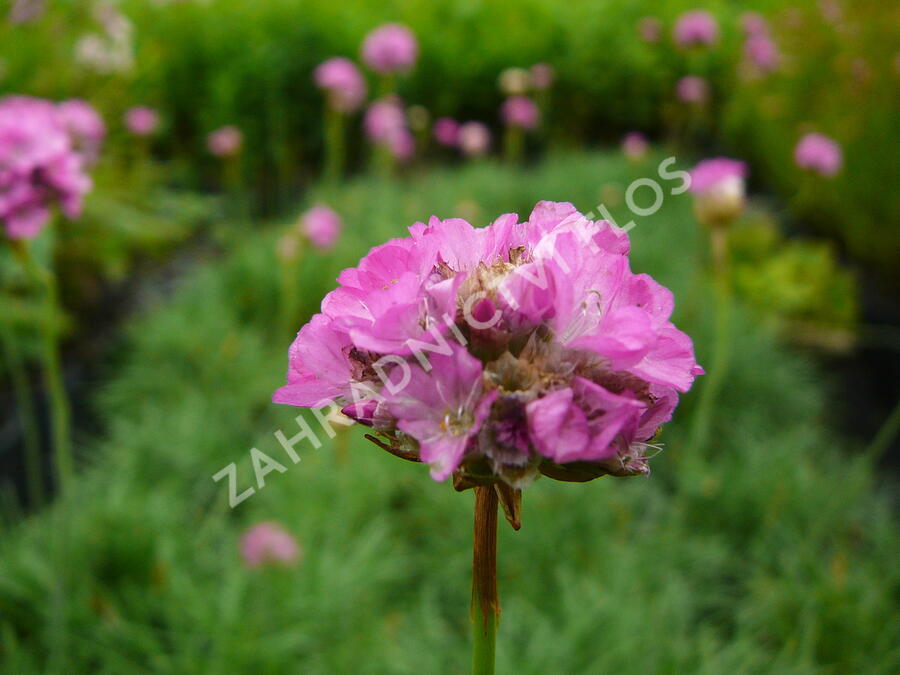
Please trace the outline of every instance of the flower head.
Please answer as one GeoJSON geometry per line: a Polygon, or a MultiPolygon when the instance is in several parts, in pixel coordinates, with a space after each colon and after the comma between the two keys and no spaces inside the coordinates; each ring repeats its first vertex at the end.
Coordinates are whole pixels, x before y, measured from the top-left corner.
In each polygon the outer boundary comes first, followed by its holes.
{"type": "Polygon", "coordinates": [[[781,53],[776,43],[765,33],[758,33],[747,38],[744,44],[744,57],[746,61],[754,67],[761,73],[767,73],[775,71],[781,63],[781,53]]]}
{"type": "Polygon", "coordinates": [[[137,136],[148,136],[153,134],[159,126],[159,117],[157,112],[153,109],[146,106],[136,106],[129,109],[125,115],[125,125],[129,132],[137,136]]]}
{"type": "Polygon", "coordinates": [[[842,166],[843,160],[841,148],[836,141],[820,133],[809,133],[802,137],[795,148],[794,155],[795,162],[798,167],[812,171],[826,177],[832,177],[838,174],[842,166]]]}
{"type": "Polygon", "coordinates": [[[553,67],[545,63],[539,63],[533,65],[530,70],[530,78],[532,87],[536,90],[545,90],[551,87],[555,79],[555,71],[553,67]]]}
{"type": "Polygon", "coordinates": [[[539,122],[540,114],[537,105],[529,98],[522,96],[512,96],[504,101],[501,111],[504,122],[509,126],[517,127],[528,130],[532,130],[536,128],[539,122]]]}
{"type": "Polygon", "coordinates": [[[72,138],[73,142],[87,165],[93,164],[98,159],[101,146],[106,134],[106,128],[103,120],[94,108],[88,102],[78,99],[73,99],[60,103],[57,107],[57,111],[62,123],[72,138]]]}
{"type": "Polygon", "coordinates": [[[436,120],[433,129],[433,134],[436,141],[440,144],[447,147],[453,147],[458,144],[460,128],[460,124],[455,120],[451,118],[444,117],[436,120]]]}
{"type": "Polygon", "coordinates": [[[408,71],[416,62],[418,55],[418,44],[414,35],[410,29],[402,25],[394,23],[389,23],[376,28],[365,37],[362,47],[362,60],[374,71],[381,74],[389,74],[408,71]]]}
{"type": "Polygon", "coordinates": [[[498,79],[498,84],[501,92],[507,96],[524,96],[532,86],[531,71],[518,67],[511,67],[502,71],[498,79]]]}
{"type": "Polygon", "coordinates": [[[709,98],[709,86],[707,80],[699,76],[688,75],[679,79],[676,85],[676,94],[680,101],[689,104],[704,104],[709,98]]]}
{"type": "Polygon", "coordinates": [[[322,205],[318,205],[306,211],[300,219],[302,231],[314,246],[324,252],[333,248],[339,237],[342,227],[342,222],[339,215],[329,207],[322,205]]]}
{"type": "Polygon", "coordinates": [[[54,206],[58,206],[66,217],[75,218],[80,215],[83,197],[91,188],[91,181],[85,170],[85,156],[79,146],[82,140],[72,125],[72,115],[61,111],[59,107],[48,101],[24,96],[11,96],[0,99],[0,220],[4,225],[7,236],[13,239],[31,239],[36,237],[49,220],[54,206]]]}
{"type": "Polygon", "coordinates": [[[278,523],[269,521],[260,523],[247,530],[240,539],[240,552],[245,564],[250,568],[257,568],[267,564],[285,565],[289,566],[297,563],[302,556],[302,552],[294,537],[289,533],[278,523]]]}
{"type": "Polygon", "coordinates": [[[408,122],[406,112],[399,98],[392,96],[377,100],[370,104],[366,111],[364,121],[364,127],[369,140],[376,145],[384,147],[397,159],[408,160],[413,156],[415,148],[415,141],[408,127],[408,122]]]}
{"type": "Polygon", "coordinates": [[[646,156],[649,146],[648,142],[645,136],[638,132],[630,132],[623,138],[621,147],[623,153],[628,159],[635,160],[639,160],[646,156]]]}
{"type": "Polygon", "coordinates": [[[314,71],[314,80],[316,85],[327,92],[329,105],[336,111],[343,113],[355,112],[362,104],[365,99],[367,91],[365,80],[356,65],[347,58],[335,57],[320,64],[314,71]]]}
{"type": "Polygon", "coordinates": [[[480,122],[474,121],[464,123],[460,127],[458,137],[458,144],[463,154],[469,157],[478,157],[483,155],[489,150],[491,142],[491,133],[487,126],[480,122]]]}
{"type": "Polygon", "coordinates": [[[377,443],[397,455],[428,463],[436,481],[452,476],[458,489],[500,481],[519,489],[541,474],[564,480],[586,480],[607,474],[632,475],[648,473],[646,448],[660,426],[671,417],[680,393],[688,390],[701,369],[696,363],[690,338],[672,325],[673,295],[647,275],[631,273],[627,233],[604,221],[591,221],[566,203],[540,202],[525,223],[508,213],[481,230],[458,218],[413,224],[408,237],[392,240],[371,250],[357,265],[340,273],[338,287],[323,299],[321,310],[299,333],[289,352],[288,382],[273,395],[276,402],[303,407],[339,406],[346,415],[372,428],[377,443]]]}
{"type": "Polygon", "coordinates": [[[240,130],[236,127],[232,125],[227,125],[216,130],[210,133],[207,138],[207,147],[211,154],[218,157],[229,157],[234,156],[240,152],[243,142],[243,136],[240,130]]]}
{"type": "Polygon", "coordinates": [[[694,10],[682,14],[678,19],[674,28],[674,40],[681,47],[686,47],[710,45],[717,41],[719,33],[717,21],[709,12],[701,10],[694,10]]]}
{"type": "Polygon", "coordinates": [[[762,15],[756,12],[748,11],[740,15],[740,24],[745,36],[750,37],[755,35],[768,34],[768,23],[762,15]]]}
{"type": "Polygon", "coordinates": [[[743,210],[745,202],[745,189],[744,182],[747,171],[746,163],[740,161],[722,157],[701,161],[690,173],[691,179],[690,190],[695,196],[695,212],[699,221],[706,225],[713,226],[724,225],[735,219],[743,210]]]}
{"type": "Polygon", "coordinates": [[[638,33],[643,41],[650,43],[655,43],[660,40],[662,33],[662,24],[658,18],[654,17],[644,17],[638,21],[638,33]]]}

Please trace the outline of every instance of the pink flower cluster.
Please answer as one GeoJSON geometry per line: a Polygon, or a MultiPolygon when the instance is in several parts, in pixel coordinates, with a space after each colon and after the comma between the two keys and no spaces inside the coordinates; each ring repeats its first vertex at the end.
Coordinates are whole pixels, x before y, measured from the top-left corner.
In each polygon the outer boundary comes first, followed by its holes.
{"type": "Polygon", "coordinates": [[[648,473],[646,448],[660,426],[671,418],[679,397],[703,371],[696,363],[690,338],[672,324],[673,294],[647,275],[630,271],[627,233],[605,221],[591,221],[568,203],[540,202],[525,223],[514,214],[501,215],[489,226],[478,230],[460,218],[417,223],[409,228],[410,235],[373,248],[356,266],[340,273],[338,287],[324,298],[321,309],[299,333],[289,352],[288,383],[273,395],[276,402],[302,407],[336,406],[358,422],[372,427],[379,445],[400,456],[428,463],[436,481],[453,475],[458,488],[500,480],[520,488],[541,474],[563,480],[588,480],[605,474],[632,475],[648,473]]]}
{"type": "Polygon", "coordinates": [[[700,105],[708,101],[709,97],[709,84],[705,78],[698,76],[691,75],[680,78],[676,84],[676,92],[677,96],[683,103],[700,105]]]}
{"type": "Polygon", "coordinates": [[[724,157],[702,160],[690,173],[691,181],[689,189],[695,198],[695,213],[702,224],[713,226],[726,225],[740,215],[745,206],[745,180],[748,168],[744,162],[724,157]]]}
{"type": "Polygon", "coordinates": [[[314,74],[314,80],[316,85],[327,92],[329,104],[335,111],[343,113],[355,112],[361,106],[365,99],[367,91],[365,80],[359,70],[353,62],[346,58],[336,57],[325,61],[316,68],[314,74]]]}
{"type": "Polygon", "coordinates": [[[382,74],[390,74],[408,71],[415,63],[418,56],[418,44],[414,35],[407,27],[394,23],[389,23],[376,28],[366,36],[362,45],[362,61],[376,72],[382,74]]]}
{"type": "Polygon", "coordinates": [[[342,224],[340,216],[332,209],[323,205],[318,205],[305,212],[301,217],[301,227],[303,232],[312,244],[319,250],[326,251],[334,247],[340,235],[342,224]]]}
{"type": "Polygon", "coordinates": [[[241,555],[247,567],[256,568],[268,564],[293,566],[302,556],[302,552],[294,537],[279,524],[271,521],[257,524],[246,531],[242,537],[240,543],[241,555]]]}
{"type": "Polygon", "coordinates": [[[809,133],[802,137],[796,146],[794,154],[795,163],[801,168],[809,170],[826,177],[832,177],[838,174],[843,164],[843,159],[841,147],[836,141],[820,133],[809,133]]]}
{"type": "Polygon", "coordinates": [[[626,158],[633,160],[639,160],[645,157],[649,149],[649,144],[645,136],[639,132],[629,132],[623,139],[621,145],[622,151],[626,158]]]}
{"type": "Polygon", "coordinates": [[[243,142],[243,135],[239,129],[232,125],[227,125],[216,130],[210,133],[207,138],[207,147],[211,154],[218,157],[223,158],[235,156],[241,149],[243,142]]]}
{"type": "Polygon", "coordinates": [[[503,120],[506,125],[516,127],[527,130],[533,130],[537,127],[540,117],[540,113],[538,108],[534,101],[527,97],[523,96],[511,96],[504,101],[501,109],[501,113],[503,120]]]}
{"type": "Polygon", "coordinates": [[[127,130],[135,136],[144,137],[152,135],[157,130],[159,123],[159,114],[153,109],[146,106],[135,106],[126,111],[124,119],[127,130]]]}
{"type": "Polygon", "coordinates": [[[377,100],[370,104],[366,112],[364,120],[364,128],[369,139],[372,143],[386,148],[397,159],[406,161],[413,157],[415,150],[415,140],[409,129],[407,116],[401,101],[396,97],[392,96],[377,100]]]}
{"type": "Polygon", "coordinates": [[[710,45],[718,40],[719,32],[717,20],[708,12],[701,10],[694,10],[682,14],[678,19],[674,28],[674,40],[681,47],[686,47],[710,45]]]}
{"type": "Polygon", "coordinates": [[[83,197],[91,188],[91,181],[85,170],[86,163],[94,158],[104,131],[102,122],[96,114],[89,114],[87,104],[76,102],[60,105],[44,100],[21,96],[10,96],[0,100],[0,219],[4,224],[7,236],[13,239],[30,239],[36,237],[49,220],[53,206],[58,206],[69,219],[80,216],[83,197]]]}

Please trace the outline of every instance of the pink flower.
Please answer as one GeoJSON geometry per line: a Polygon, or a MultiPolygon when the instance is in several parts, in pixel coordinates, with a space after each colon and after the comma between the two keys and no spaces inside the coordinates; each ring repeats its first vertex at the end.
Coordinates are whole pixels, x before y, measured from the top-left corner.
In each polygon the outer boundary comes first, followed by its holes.
{"type": "Polygon", "coordinates": [[[649,145],[644,135],[638,132],[630,132],[623,138],[622,145],[622,153],[629,159],[636,160],[641,159],[646,156],[649,145]]]}
{"type": "Polygon", "coordinates": [[[151,135],[157,130],[159,123],[159,118],[158,114],[154,109],[144,106],[137,106],[128,110],[125,115],[125,124],[128,131],[137,136],[147,136],[151,135]]]}
{"type": "Polygon", "coordinates": [[[302,552],[293,536],[286,531],[279,523],[269,521],[260,523],[247,530],[241,538],[240,545],[240,552],[246,566],[250,568],[257,568],[266,564],[285,565],[290,566],[295,564],[302,558],[302,552]]]}
{"type": "Polygon", "coordinates": [[[676,93],[678,97],[683,103],[694,104],[701,104],[706,102],[709,97],[709,88],[708,83],[704,78],[697,76],[686,76],[677,81],[676,88],[676,93]]]}
{"type": "Polygon", "coordinates": [[[491,142],[491,133],[487,126],[480,122],[474,121],[465,123],[460,126],[458,143],[463,154],[469,157],[478,157],[484,155],[489,149],[491,142]]]}
{"type": "Polygon", "coordinates": [[[57,111],[63,125],[73,139],[73,144],[80,152],[84,161],[88,165],[95,163],[99,156],[99,152],[106,134],[106,128],[102,119],[95,109],[87,102],[79,99],[73,99],[60,103],[57,107],[57,111]]]}
{"type": "Polygon", "coordinates": [[[660,426],[670,419],[680,395],[702,371],[694,359],[691,339],[672,325],[673,295],[648,276],[630,272],[628,234],[604,221],[591,221],[566,203],[540,202],[525,223],[508,213],[481,230],[458,218],[413,224],[408,237],[395,239],[371,250],[357,265],[340,273],[338,287],[324,298],[320,313],[301,329],[290,350],[288,382],[273,395],[276,402],[303,407],[341,406],[343,413],[368,426],[393,453],[427,462],[436,481],[453,475],[459,485],[499,480],[521,488],[540,474],[571,481],[574,475],[632,475],[648,473],[646,449],[660,426]]]}
{"type": "Polygon", "coordinates": [[[718,41],[718,25],[714,17],[708,12],[701,10],[695,10],[684,13],[678,18],[674,30],[674,39],[679,46],[684,47],[710,45],[718,41]]]}
{"type": "Polygon", "coordinates": [[[308,210],[301,217],[301,224],[303,232],[314,246],[324,252],[333,248],[339,238],[342,227],[342,222],[339,215],[332,209],[323,205],[319,205],[308,210]]]}
{"type": "Polygon", "coordinates": [[[454,119],[444,117],[436,120],[433,129],[433,134],[438,143],[444,146],[453,147],[458,144],[460,128],[460,124],[454,119]]]}
{"type": "Polygon", "coordinates": [[[399,98],[392,96],[373,101],[365,112],[364,127],[369,140],[376,145],[386,148],[395,158],[405,161],[411,159],[415,150],[415,141],[408,127],[408,122],[406,112],[399,98]]]}
{"type": "Polygon", "coordinates": [[[690,191],[695,195],[695,212],[699,221],[704,225],[714,226],[727,224],[737,217],[743,210],[745,202],[745,189],[744,182],[747,172],[747,168],[744,162],[723,157],[701,161],[690,173],[691,178],[690,191]]]}
{"type": "Polygon", "coordinates": [[[367,89],[365,81],[355,64],[347,58],[337,57],[328,60],[319,65],[314,72],[314,79],[317,86],[327,91],[330,106],[335,110],[342,113],[349,113],[359,109],[366,97],[367,89]]]}
{"type": "Polygon", "coordinates": [[[408,71],[415,63],[418,55],[418,44],[412,32],[405,26],[394,23],[389,23],[376,28],[365,37],[362,47],[362,60],[374,71],[381,74],[389,74],[408,71]]]}
{"type": "Polygon", "coordinates": [[[795,148],[794,155],[795,162],[798,167],[812,171],[826,177],[832,177],[838,174],[842,166],[843,160],[841,148],[837,142],[823,134],[815,133],[809,133],[802,137],[795,148]]]}
{"type": "Polygon", "coordinates": [[[207,146],[210,153],[218,157],[230,157],[236,155],[241,149],[243,142],[243,136],[240,130],[236,127],[232,125],[227,125],[216,130],[210,133],[207,138],[207,146]]]}
{"type": "Polygon", "coordinates": [[[530,70],[530,78],[532,87],[536,90],[545,90],[551,87],[555,78],[555,72],[553,67],[545,63],[539,63],[533,65],[530,70]]]}
{"type": "Polygon", "coordinates": [[[501,111],[504,123],[508,125],[528,130],[532,130],[536,128],[538,124],[540,115],[537,105],[529,98],[522,96],[512,96],[504,101],[501,111]]]}
{"type": "Polygon", "coordinates": [[[761,33],[748,37],[744,44],[744,56],[747,61],[758,69],[761,73],[767,73],[776,70],[780,63],[781,57],[780,51],[774,41],[765,33],[761,33]]]}
{"type": "Polygon", "coordinates": [[[638,32],[642,40],[648,43],[655,43],[659,41],[662,33],[662,23],[655,17],[644,17],[638,21],[638,32]]]}
{"type": "Polygon", "coordinates": [[[80,215],[83,197],[91,189],[91,181],[84,169],[85,158],[76,145],[81,140],[73,133],[71,109],[68,113],[61,113],[60,108],[49,101],[21,96],[10,96],[0,99],[0,219],[4,224],[7,236],[13,239],[31,239],[37,236],[50,219],[53,207],[58,207],[67,218],[74,219],[80,215]]]}
{"type": "Polygon", "coordinates": [[[760,14],[756,12],[744,12],[740,17],[740,24],[745,36],[750,37],[757,35],[768,33],[768,24],[765,18],[760,14]]]}

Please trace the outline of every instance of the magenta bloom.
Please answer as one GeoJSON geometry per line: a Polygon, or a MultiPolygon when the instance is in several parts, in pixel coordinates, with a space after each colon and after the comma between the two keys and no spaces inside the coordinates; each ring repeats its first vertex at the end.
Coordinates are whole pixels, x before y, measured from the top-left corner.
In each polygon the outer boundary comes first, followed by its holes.
{"type": "Polygon", "coordinates": [[[697,76],[686,76],[677,81],[676,88],[676,94],[680,101],[689,104],[701,104],[706,102],[709,98],[709,88],[708,83],[704,78],[697,76]]]}
{"type": "Polygon", "coordinates": [[[240,151],[243,143],[243,136],[240,130],[236,127],[232,125],[227,125],[216,130],[210,133],[207,138],[207,147],[211,154],[222,158],[234,156],[240,151]]]}
{"type": "Polygon", "coordinates": [[[642,40],[648,43],[655,43],[660,40],[662,33],[662,23],[655,17],[643,17],[638,23],[638,32],[642,40]]]}
{"type": "Polygon", "coordinates": [[[469,157],[478,157],[483,155],[489,150],[491,142],[491,133],[487,126],[480,122],[473,121],[464,123],[460,126],[459,133],[458,144],[463,154],[469,157]]]}
{"type": "Polygon", "coordinates": [[[711,45],[717,41],[719,32],[718,25],[714,17],[708,12],[701,10],[694,10],[682,14],[678,19],[674,28],[674,40],[680,47],[687,47],[711,45]]]}
{"type": "Polygon", "coordinates": [[[702,161],[690,172],[691,182],[689,189],[695,198],[695,213],[702,224],[711,226],[726,225],[740,215],[743,210],[745,202],[745,187],[744,183],[747,173],[747,168],[745,162],[722,157],[702,161]]]}
{"type": "Polygon", "coordinates": [[[623,138],[622,145],[622,153],[629,159],[636,160],[644,158],[648,151],[649,145],[645,136],[638,132],[630,132],[623,138]]]}
{"type": "Polygon", "coordinates": [[[553,67],[545,63],[539,63],[533,65],[530,70],[531,85],[536,90],[545,90],[551,87],[555,79],[555,71],[553,67]]]}
{"type": "Polygon", "coordinates": [[[365,37],[362,47],[362,60],[374,71],[381,74],[389,74],[408,71],[415,63],[418,55],[418,44],[414,35],[407,27],[394,23],[389,23],[376,28],[365,37]]]}
{"type": "Polygon", "coordinates": [[[79,150],[86,165],[94,164],[99,157],[99,152],[106,134],[106,128],[102,119],[95,109],[88,102],[78,99],[73,99],[60,103],[57,107],[57,111],[62,123],[72,138],[74,146],[79,150]]]}
{"type": "Polygon", "coordinates": [[[436,481],[453,475],[457,486],[499,481],[521,488],[542,473],[563,480],[584,480],[606,474],[631,475],[648,473],[646,448],[660,426],[670,419],[679,397],[703,371],[695,361],[691,339],[672,325],[673,295],[647,275],[630,272],[627,233],[604,221],[590,221],[568,203],[540,202],[525,223],[514,214],[501,215],[489,226],[478,230],[462,219],[432,220],[409,227],[410,236],[392,240],[371,250],[358,265],[339,274],[338,287],[324,298],[321,309],[299,333],[289,352],[288,382],[273,395],[276,402],[302,407],[339,406],[345,414],[373,429],[380,445],[393,453],[429,464],[436,481]]]}
{"type": "Polygon", "coordinates": [[[79,141],[71,132],[66,115],[60,113],[59,107],[48,101],[22,96],[11,96],[0,99],[0,220],[4,225],[7,236],[12,239],[31,239],[37,236],[50,219],[53,207],[59,207],[66,217],[75,218],[80,215],[83,197],[91,188],[91,181],[84,169],[84,157],[75,144],[79,141]]]}
{"type": "Polygon", "coordinates": [[[744,44],[744,55],[745,59],[763,73],[767,73],[772,72],[778,68],[781,60],[781,54],[779,49],[775,42],[765,33],[761,33],[748,37],[744,44]]]}
{"type": "Polygon", "coordinates": [[[301,217],[301,224],[303,232],[314,246],[324,252],[334,247],[340,235],[342,228],[342,222],[340,216],[332,209],[323,205],[318,205],[306,211],[301,217]]]}
{"type": "Polygon", "coordinates": [[[841,147],[836,141],[822,134],[816,133],[809,133],[801,138],[795,149],[794,154],[795,163],[801,168],[806,169],[826,177],[832,177],[838,174],[842,166],[843,160],[841,147]]]}
{"type": "Polygon", "coordinates": [[[298,562],[302,556],[302,552],[293,536],[286,531],[279,523],[269,521],[260,523],[247,530],[241,538],[240,545],[240,552],[245,564],[250,568],[257,568],[266,564],[286,565],[290,566],[298,562]]]}
{"type": "Polygon", "coordinates": [[[335,110],[342,113],[349,113],[358,109],[365,99],[367,91],[365,80],[356,65],[348,59],[341,57],[336,57],[328,60],[319,65],[314,72],[314,80],[317,86],[327,92],[330,106],[335,110]]]}
{"type": "Polygon", "coordinates": [[[536,104],[529,98],[522,96],[513,96],[506,99],[502,106],[501,113],[505,124],[527,130],[532,130],[536,128],[538,124],[540,116],[539,110],[536,104]]]}
{"type": "Polygon", "coordinates": [[[158,114],[154,109],[144,106],[137,106],[128,110],[125,115],[125,124],[128,131],[137,136],[147,136],[151,135],[157,130],[159,123],[159,118],[158,114]]]}
{"type": "Polygon", "coordinates": [[[768,33],[768,23],[762,15],[756,12],[746,12],[740,15],[740,24],[745,36],[750,37],[768,33]]]}
{"type": "Polygon", "coordinates": [[[376,145],[386,148],[395,158],[404,161],[412,159],[415,149],[415,140],[408,127],[408,121],[406,112],[399,98],[393,96],[374,101],[367,109],[364,120],[364,127],[369,140],[376,145]]]}
{"type": "Polygon", "coordinates": [[[460,128],[460,124],[455,120],[451,118],[444,117],[436,120],[433,129],[433,134],[436,141],[440,144],[447,147],[454,147],[458,144],[460,128]]]}

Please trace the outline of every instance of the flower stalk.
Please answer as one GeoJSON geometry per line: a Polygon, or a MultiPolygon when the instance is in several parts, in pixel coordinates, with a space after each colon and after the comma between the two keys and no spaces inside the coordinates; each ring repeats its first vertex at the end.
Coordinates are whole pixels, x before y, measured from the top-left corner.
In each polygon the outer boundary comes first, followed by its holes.
{"type": "Polygon", "coordinates": [[[493,484],[475,487],[475,507],[473,561],[472,610],[473,649],[472,675],[492,675],[495,671],[495,643],[500,607],[497,589],[496,568],[496,548],[498,513],[498,496],[493,484]]]}

